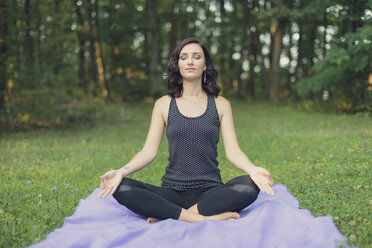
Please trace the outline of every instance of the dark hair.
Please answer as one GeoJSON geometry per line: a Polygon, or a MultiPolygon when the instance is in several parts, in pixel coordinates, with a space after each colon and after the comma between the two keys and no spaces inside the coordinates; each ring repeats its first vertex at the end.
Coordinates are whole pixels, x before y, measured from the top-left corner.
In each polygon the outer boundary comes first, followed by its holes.
{"type": "MultiPolygon", "coordinates": [[[[202,83],[202,88],[208,95],[212,95],[216,97],[218,96],[221,89],[217,84],[217,72],[214,67],[210,56],[208,50],[200,41],[195,38],[185,38],[174,50],[172,56],[169,61],[168,66],[168,72],[166,75],[165,81],[167,84],[168,90],[168,94],[172,97],[178,97],[182,96],[183,88],[183,84],[181,83],[182,77],[179,70],[178,62],[180,53],[184,46],[192,43],[196,43],[200,45],[203,50],[205,58],[206,68],[205,72],[206,74],[206,78],[207,84],[202,83]]],[[[204,76],[204,71],[203,73],[202,79],[204,76]]]]}

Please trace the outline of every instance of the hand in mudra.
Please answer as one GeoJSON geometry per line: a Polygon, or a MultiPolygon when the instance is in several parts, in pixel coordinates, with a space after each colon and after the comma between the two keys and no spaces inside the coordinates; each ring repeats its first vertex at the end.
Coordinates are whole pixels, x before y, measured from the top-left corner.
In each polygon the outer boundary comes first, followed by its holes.
{"type": "Polygon", "coordinates": [[[99,197],[105,198],[108,194],[111,194],[112,195],[116,190],[123,178],[123,177],[122,173],[118,170],[111,170],[107,172],[104,175],[100,176],[100,187],[102,190],[103,191],[99,193],[98,196],[99,197]]]}
{"type": "Polygon", "coordinates": [[[258,187],[261,191],[270,195],[274,196],[274,193],[271,187],[270,186],[274,185],[274,183],[271,177],[269,172],[265,169],[261,167],[256,167],[250,172],[250,176],[253,181],[258,187]]]}

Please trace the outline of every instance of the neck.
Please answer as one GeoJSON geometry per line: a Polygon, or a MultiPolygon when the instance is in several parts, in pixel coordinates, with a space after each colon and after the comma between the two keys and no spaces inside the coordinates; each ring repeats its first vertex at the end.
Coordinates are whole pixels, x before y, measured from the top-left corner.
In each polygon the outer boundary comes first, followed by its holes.
{"type": "Polygon", "coordinates": [[[183,83],[183,89],[182,96],[185,97],[198,97],[205,96],[206,94],[202,88],[201,82],[201,78],[199,78],[199,79],[191,81],[184,80],[183,83]]]}

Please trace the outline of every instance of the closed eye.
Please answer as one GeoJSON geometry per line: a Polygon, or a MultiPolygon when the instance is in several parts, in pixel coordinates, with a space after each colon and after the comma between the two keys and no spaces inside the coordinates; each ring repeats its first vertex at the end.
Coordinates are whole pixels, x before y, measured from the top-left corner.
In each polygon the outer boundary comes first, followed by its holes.
{"type": "MultiPolygon", "coordinates": [[[[193,53],[193,58],[198,59],[202,58],[201,57],[200,53],[193,53]]],[[[188,56],[185,54],[184,54],[180,56],[180,59],[183,60],[187,59],[188,56]]]]}

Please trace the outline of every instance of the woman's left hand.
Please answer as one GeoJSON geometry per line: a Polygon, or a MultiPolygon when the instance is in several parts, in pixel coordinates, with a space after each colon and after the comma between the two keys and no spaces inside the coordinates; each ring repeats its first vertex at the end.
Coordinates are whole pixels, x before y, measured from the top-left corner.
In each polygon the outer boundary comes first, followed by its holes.
{"type": "Polygon", "coordinates": [[[250,171],[250,176],[253,181],[258,187],[261,191],[270,195],[274,196],[274,193],[271,187],[274,183],[271,177],[269,172],[265,169],[261,167],[256,167],[250,171]]]}

